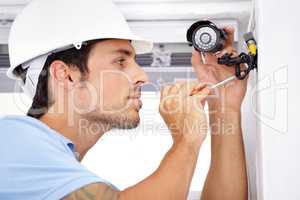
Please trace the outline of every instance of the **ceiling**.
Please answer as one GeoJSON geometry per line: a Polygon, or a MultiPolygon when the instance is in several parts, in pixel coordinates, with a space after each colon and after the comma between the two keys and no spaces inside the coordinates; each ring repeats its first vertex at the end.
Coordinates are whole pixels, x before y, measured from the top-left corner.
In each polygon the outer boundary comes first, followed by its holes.
{"type": "MultiPolygon", "coordinates": [[[[142,2],[152,2],[150,3],[159,2],[185,2],[183,3],[192,2],[197,2],[197,3],[201,2],[205,3],[220,2],[232,2],[245,1],[249,1],[247,0],[114,0],[115,2],[120,3],[133,2],[137,2],[141,3],[142,2]]],[[[32,0],[1,0],[0,5],[16,5],[25,4],[31,1],[32,0]]]]}

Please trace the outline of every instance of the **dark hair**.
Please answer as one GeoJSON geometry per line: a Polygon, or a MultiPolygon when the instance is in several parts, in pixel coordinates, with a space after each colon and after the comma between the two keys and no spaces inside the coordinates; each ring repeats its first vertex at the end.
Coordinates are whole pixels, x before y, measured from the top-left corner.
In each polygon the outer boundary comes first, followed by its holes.
{"type": "MultiPolygon", "coordinates": [[[[72,48],[49,55],[43,68],[39,76],[35,95],[33,99],[32,105],[27,113],[28,116],[39,119],[45,114],[47,113],[48,109],[54,102],[49,99],[48,86],[49,68],[54,60],[60,60],[66,64],[70,67],[76,68],[80,71],[82,76],[88,74],[88,69],[87,65],[89,54],[93,47],[96,43],[104,40],[94,40],[85,43],[85,45],[82,45],[81,49],[72,48]]],[[[20,66],[15,69],[14,73],[20,76],[25,83],[26,77],[27,70],[22,69],[22,67],[20,66]]]]}

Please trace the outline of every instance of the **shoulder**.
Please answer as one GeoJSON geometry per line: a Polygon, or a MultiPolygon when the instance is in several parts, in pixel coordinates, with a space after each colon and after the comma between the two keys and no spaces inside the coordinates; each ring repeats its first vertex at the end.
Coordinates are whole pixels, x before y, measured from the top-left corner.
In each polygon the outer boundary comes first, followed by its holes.
{"type": "Polygon", "coordinates": [[[17,150],[23,151],[28,150],[31,154],[35,150],[39,150],[46,149],[53,150],[68,151],[67,143],[71,143],[72,142],[65,138],[63,136],[51,129],[45,124],[38,120],[30,117],[24,116],[7,116],[3,117],[0,117],[0,150],[4,150],[6,147],[8,151],[19,151],[17,150]]]}
{"type": "Polygon", "coordinates": [[[0,119],[0,151],[2,155],[2,161],[10,164],[19,166],[18,163],[27,164],[32,166],[37,165],[47,165],[52,163],[50,162],[65,162],[76,161],[74,154],[71,148],[72,144],[68,139],[57,133],[38,120],[29,117],[23,116],[7,116],[0,119]]]}
{"type": "Polygon", "coordinates": [[[3,130],[12,130],[10,131],[21,130],[26,131],[28,127],[28,129],[33,129],[46,130],[44,129],[48,127],[45,125],[43,125],[43,123],[36,119],[31,117],[20,115],[13,115],[1,116],[0,114],[0,129],[3,130]]]}
{"type": "Polygon", "coordinates": [[[0,123],[1,137],[7,136],[8,137],[12,137],[16,135],[21,136],[25,133],[27,137],[36,133],[45,132],[46,132],[47,126],[38,120],[30,117],[24,116],[1,116],[0,119],[0,123]]]}

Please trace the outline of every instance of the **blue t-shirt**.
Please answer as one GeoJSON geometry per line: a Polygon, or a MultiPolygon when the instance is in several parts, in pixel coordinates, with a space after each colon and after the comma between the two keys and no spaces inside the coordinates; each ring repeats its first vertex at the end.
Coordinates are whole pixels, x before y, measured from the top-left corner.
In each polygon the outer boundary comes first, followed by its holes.
{"type": "Polygon", "coordinates": [[[40,121],[30,117],[22,116],[8,116],[6,117],[0,117],[0,200],[57,200],[62,198],[74,191],[88,184],[99,182],[112,185],[91,172],[79,163],[76,158],[72,142],[60,134],[51,129],[40,121]]]}

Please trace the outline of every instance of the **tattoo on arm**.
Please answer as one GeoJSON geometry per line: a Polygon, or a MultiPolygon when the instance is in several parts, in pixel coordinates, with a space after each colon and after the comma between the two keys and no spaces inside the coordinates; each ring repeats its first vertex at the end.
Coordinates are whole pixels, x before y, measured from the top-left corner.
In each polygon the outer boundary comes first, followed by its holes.
{"type": "Polygon", "coordinates": [[[119,191],[118,191],[110,186],[102,183],[94,183],[89,185],[88,185],[81,188],[65,197],[63,200],[118,200],[119,198],[119,191]]]}

